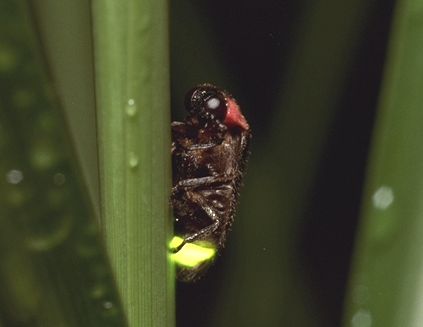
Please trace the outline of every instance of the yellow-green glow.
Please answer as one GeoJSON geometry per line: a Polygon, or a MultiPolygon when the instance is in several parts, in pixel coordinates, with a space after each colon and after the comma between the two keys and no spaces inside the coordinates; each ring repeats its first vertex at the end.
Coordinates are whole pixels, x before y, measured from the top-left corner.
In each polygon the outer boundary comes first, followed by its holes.
{"type": "MultiPolygon", "coordinates": [[[[216,249],[209,244],[203,243],[186,243],[178,252],[171,255],[172,260],[177,264],[181,265],[186,267],[193,268],[199,265],[205,261],[212,259],[216,253],[216,249]]],[[[182,237],[174,236],[169,245],[170,249],[175,248],[180,245],[183,241],[182,237]]]]}

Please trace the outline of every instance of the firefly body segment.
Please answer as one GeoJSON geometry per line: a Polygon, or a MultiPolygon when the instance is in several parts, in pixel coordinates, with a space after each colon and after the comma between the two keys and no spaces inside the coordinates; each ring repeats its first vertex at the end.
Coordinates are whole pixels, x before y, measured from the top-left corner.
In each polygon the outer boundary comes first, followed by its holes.
{"type": "MultiPolygon", "coordinates": [[[[235,99],[228,93],[210,84],[201,84],[189,91],[186,96],[185,105],[188,114],[184,122],[172,122],[172,150],[173,184],[171,200],[175,218],[175,232],[182,240],[172,249],[175,255],[180,254],[182,249],[189,244],[193,244],[218,251],[223,248],[229,231],[233,222],[239,195],[239,191],[246,164],[251,133],[250,128],[235,99]]],[[[213,260],[209,258],[193,266],[180,264],[178,268],[178,279],[182,281],[193,281],[201,277],[213,260]]]]}

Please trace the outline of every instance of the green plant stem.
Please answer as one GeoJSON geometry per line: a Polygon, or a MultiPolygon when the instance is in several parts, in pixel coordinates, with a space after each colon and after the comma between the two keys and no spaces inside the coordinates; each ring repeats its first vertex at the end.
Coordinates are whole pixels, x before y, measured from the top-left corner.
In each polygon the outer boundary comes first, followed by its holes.
{"type": "Polygon", "coordinates": [[[167,1],[128,0],[124,1],[93,0],[93,11],[99,152],[102,225],[108,249],[129,321],[130,326],[171,326],[174,320],[173,295],[174,281],[167,255],[167,244],[171,235],[171,222],[169,208],[169,193],[171,185],[170,164],[170,126],[168,56],[168,14],[167,1]]]}
{"type": "Polygon", "coordinates": [[[423,192],[423,170],[420,163],[423,162],[423,154],[421,147],[423,136],[422,123],[423,119],[421,86],[423,85],[423,49],[421,40],[423,33],[423,0],[403,0],[396,3],[395,17],[380,102],[371,155],[371,162],[368,172],[366,190],[363,200],[363,206],[348,299],[346,306],[345,326],[413,326],[420,326],[423,320],[421,305],[423,294],[423,236],[422,204],[423,192]]]}

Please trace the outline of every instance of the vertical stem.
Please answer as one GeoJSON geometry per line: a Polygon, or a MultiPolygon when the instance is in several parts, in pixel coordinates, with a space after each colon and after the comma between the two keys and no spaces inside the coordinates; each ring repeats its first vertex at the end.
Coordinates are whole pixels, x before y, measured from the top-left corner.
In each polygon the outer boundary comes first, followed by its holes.
{"type": "Polygon", "coordinates": [[[422,102],[423,68],[422,42],[423,32],[423,0],[403,0],[397,2],[394,22],[372,150],[366,192],[363,201],[362,217],[351,280],[344,326],[418,326],[422,325],[423,271],[423,262],[422,258],[423,242],[422,198],[423,194],[423,170],[421,164],[423,157],[421,146],[423,138],[423,130],[421,124],[423,120],[422,102]]]}
{"type": "Polygon", "coordinates": [[[168,49],[168,1],[127,0],[118,2],[109,0],[93,0],[93,7],[98,127],[102,224],[108,249],[128,318],[130,326],[170,326],[173,322],[173,281],[168,260],[166,247],[171,231],[171,224],[168,201],[170,186],[170,125],[169,102],[168,49]]]}

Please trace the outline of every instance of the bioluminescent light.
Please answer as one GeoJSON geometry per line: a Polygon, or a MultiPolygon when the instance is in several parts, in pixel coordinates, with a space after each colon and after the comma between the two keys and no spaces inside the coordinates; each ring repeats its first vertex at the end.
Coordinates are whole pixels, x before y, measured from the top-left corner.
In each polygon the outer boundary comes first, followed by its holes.
{"type": "MultiPolygon", "coordinates": [[[[187,267],[192,268],[196,267],[202,263],[206,261],[210,260],[216,255],[216,250],[211,244],[199,242],[197,243],[186,243],[178,252],[171,254],[171,258],[176,264],[187,267]]],[[[183,242],[183,238],[174,235],[168,246],[172,249],[177,247],[183,242]]]]}

